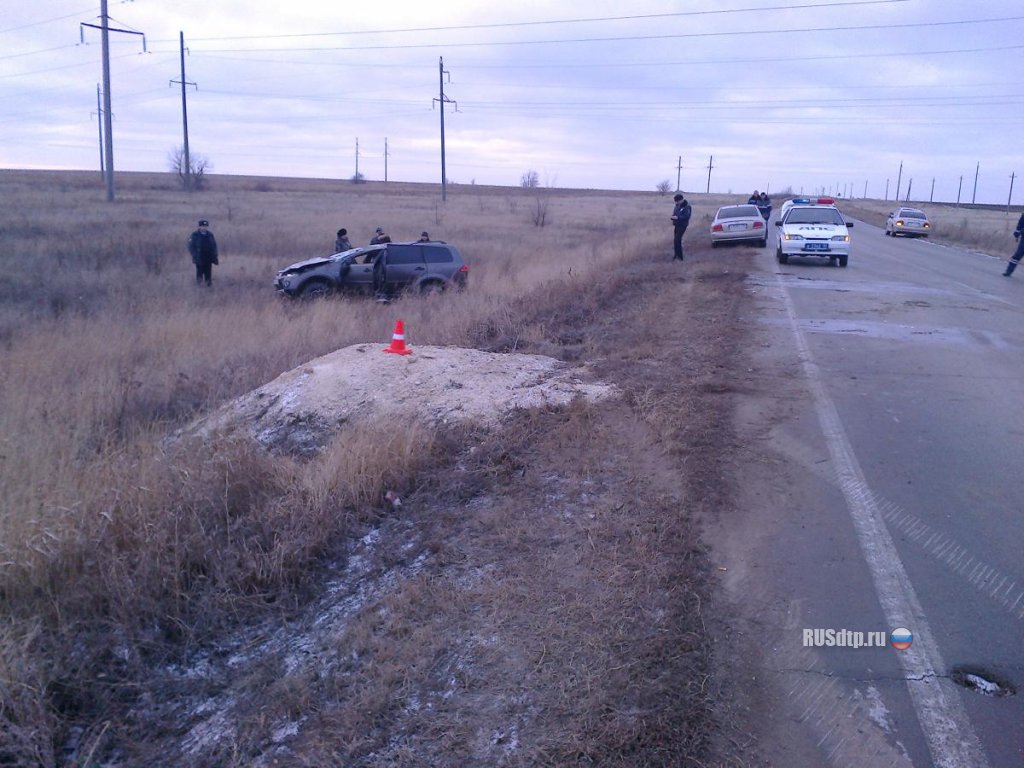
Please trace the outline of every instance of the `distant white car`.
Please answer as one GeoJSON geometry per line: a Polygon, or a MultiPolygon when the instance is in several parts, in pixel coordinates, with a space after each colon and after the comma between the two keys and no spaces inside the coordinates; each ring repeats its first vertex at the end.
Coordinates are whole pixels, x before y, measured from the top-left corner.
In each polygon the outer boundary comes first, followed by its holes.
{"type": "Polygon", "coordinates": [[[767,230],[766,223],[758,207],[751,204],[724,206],[719,208],[711,225],[710,230],[712,248],[717,247],[724,242],[747,241],[755,241],[762,247],[767,246],[767,230]]]}
{"type": "Polygon", "coordinates": [[[784,265],[793,256],[827,258],[831,265],[847,266],[850,249],[849,228],[853,227],[853,222],[847,222],[831,200],[825,197],[826,202],[796,200],[784,205],[781,219],[775,223],[778,228],[777,260],[784,265]]]}
{"type": "Polygon", "coordinates": [[[902,207],[889,213],[887,219],[885,227],[885,235],[890,236],[928,237],[931,227],[926,214],[919,209],[902,207]]]}

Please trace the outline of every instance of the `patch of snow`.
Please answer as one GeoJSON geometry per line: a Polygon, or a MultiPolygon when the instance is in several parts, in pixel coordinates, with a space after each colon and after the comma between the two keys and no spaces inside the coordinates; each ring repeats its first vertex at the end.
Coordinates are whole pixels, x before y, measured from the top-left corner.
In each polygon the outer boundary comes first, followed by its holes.
{"type": "Polygon", "coordinates": [[[893,724],[891,715],[885,704],[879,691],[872,685],[868,685],[866,696],[869,716],[872,721],[888,734],[893,734],[893,724]]]}

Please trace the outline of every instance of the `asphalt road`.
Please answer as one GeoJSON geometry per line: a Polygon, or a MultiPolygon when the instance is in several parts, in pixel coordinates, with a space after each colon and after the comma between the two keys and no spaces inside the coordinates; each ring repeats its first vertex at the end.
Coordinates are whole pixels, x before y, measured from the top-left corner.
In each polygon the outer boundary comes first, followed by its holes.
{"type": "Polygon", "coordinates": [[[1024,472],[1024,275],[1002,278],[1002,260],[919,240],[888,239],[879,228],[856,222],[849,268],[833,268],[814,260],[776,264],[773,244],[758,254],[750,280],[754,350],[748,364],[748,393],[738,419],[745,452],[738,508],[710,532],[750,666],[745,702],[763,765],[969,766],[975,768],[1024,765],[1024,694],[990,695],[957,683],[975,674],[980,686],[1024,687],[1024,472]],[[897,626],[912,630],[914,641],[910,649],[807,646],[805,629],[889,632],[897,626]]]}

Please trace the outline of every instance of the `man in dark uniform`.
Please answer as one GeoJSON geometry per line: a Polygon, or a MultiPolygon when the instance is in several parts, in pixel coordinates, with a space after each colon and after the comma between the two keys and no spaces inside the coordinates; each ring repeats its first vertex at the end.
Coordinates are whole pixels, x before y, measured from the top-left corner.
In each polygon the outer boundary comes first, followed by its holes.
{"type": "Polygon", "coordinates": [[[188,243],[188,247],[192,260],[196,268],[196,284],[205,283],[206,287],[212,285],[212,265],[219,264],[217,244],[213,233],[208,230],[209,222],[205,219],[198,221],[198,229],[191,234],[188,243]]]}
{"type": "Polygon", "coordinates": [[[692,211],[691,207],[682,194],[678,193],[673,197],[675,204],[671,218],[673,222],[674,232],[674,238],[673,242],[674,252],[673,260],[683,260],[684,256],[682,246],[682,237],[686,230],[691,217],[692,211]]]}
{"type": "Polygon", "coordinates": [[[1011,276],[1019,263],[1024,256],[1024,213],[1022,213],[1015,230],[1013,234],[1018,243],[1015,252],[1008,263],[1003,276],[1011,276]]]}

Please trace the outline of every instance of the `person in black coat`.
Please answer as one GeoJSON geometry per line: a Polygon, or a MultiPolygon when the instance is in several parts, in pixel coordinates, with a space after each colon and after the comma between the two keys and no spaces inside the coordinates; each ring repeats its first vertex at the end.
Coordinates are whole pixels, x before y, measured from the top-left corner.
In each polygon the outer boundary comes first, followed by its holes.
{"type": "Polygon", "coordinates": [[[347,235],[347,229],[342,228],[337,231],[334,249],[334,253],[340,253],[352,249],[352,246],[347,235]]]}
{"type": "Polygon", "coordinates": [[[686,201],[683,195],[678,193],[673,197],[675,204],[671,218],[673,223],[674,233],[673,245],[674,249],[674,253],[673,260],[683,260],[684,256],[682,246],[682,238],[688,226],[692,213],[692,209],[688,201],[686,201]]]}
{"type": "Polygon", "coordinates": [[[209,222],[205,219],[198,221],[198,229],[191,234],[188,243],[188,247],[192,261],[196,269],[196,281],[198,285],[205,282],[206,286],[212,286],[212,266],[219,264],[218,249],[214,234],[208,230],[209,222]]]}
{"type": "Polygon", "coordinates": [[[772,206],[771,200],[766,192],[761,192],[756,204],[762,217],[765,219],[766,225],[771,216],[772,206]]]}
{"type": "Polygon", "coordinates": [[[1022,213],[1014,231],[1013,235],[1017,241],[1017,246],[1015,251],[1007,265],[1006,269],[1003,274],[1005,276],[1011,276],[1019,263],[1024,256],[1024,213],[1022,213]]]}

